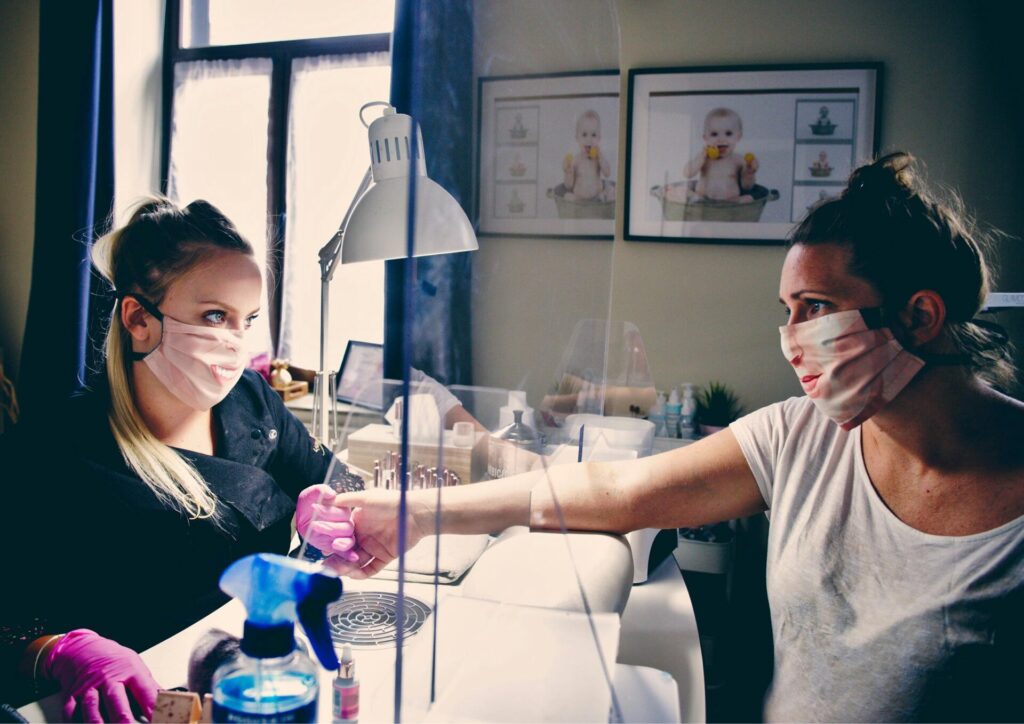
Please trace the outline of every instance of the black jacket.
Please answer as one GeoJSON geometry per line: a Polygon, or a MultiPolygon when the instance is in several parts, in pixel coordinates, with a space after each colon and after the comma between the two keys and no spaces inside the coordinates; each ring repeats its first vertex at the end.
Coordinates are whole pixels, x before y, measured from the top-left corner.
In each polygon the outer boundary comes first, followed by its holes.
{"type": "Polygon", "coordinates": [[[247,370],[230,394],[214,408],[217,456],[178,450],[196,467],[218,499],[220,526],[211,519],[192,520],[161,502],[127,467],[113,437],[107,417],[110,400],[103,386],[69,400],[66,411],[56,412],[46,429],[17,429],[0,439],[2,482],[2,555],[6,594],[3,603],[4,650],[0,680],[7,679],[17,657],[30,640],[44,633],[60,633],[75,628],[89,628],[140,652],[202,618],[228,599],[218,588],[219,576],[232,561],[256,551],[287,553],[296,497],[304,487],[322,482],[332,460],[259,375],[247,370]]]}

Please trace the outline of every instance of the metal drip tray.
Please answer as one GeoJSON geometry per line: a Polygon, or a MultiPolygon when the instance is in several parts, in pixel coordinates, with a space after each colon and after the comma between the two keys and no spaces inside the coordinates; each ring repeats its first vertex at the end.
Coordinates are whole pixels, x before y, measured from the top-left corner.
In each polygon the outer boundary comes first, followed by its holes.
{"type": "MultiPolygon", "coordinates": [[[[328,607],[327,613],[331,635],[335,644],[350,643],[353,647],[374,648],[394,647],[397,637],[397,594],[385,592],[355,592],[344,593],[340,600],[328,607]]],[[[425,622],[432,610],[418,599],[404,596],[403,637],[407,638],[416,634],[425,622]]]]}

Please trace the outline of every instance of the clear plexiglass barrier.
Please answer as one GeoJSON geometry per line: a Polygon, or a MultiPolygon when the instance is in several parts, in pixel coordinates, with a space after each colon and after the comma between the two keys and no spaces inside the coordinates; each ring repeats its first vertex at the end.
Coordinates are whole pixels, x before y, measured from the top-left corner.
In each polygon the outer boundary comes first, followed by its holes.
{"type": "Polygon", "coordinates": [[[573,528],[572,511],[561,505],[561,485],[589,462],[636,459],[651,454],[655,428],[647,418],[657,396],[644,342],[645,330],[610,315],[621,169],[618,23],[615,4],[599,0],[560,3],[490,2],[420,4],[412,18],[399,8],[393,51],[391,104],[417,121],[422,137],[370,133],[372,162],[391,153],[425,157],[426,178],[413,174],[412,201],[374,211],[393,237],[396,217],[405,219],[404,257],[388,260],[384,372],[368,380],[338,420],[336,459],[326,482],[339,493],[364,488],[353,511],[356,561],[341,563],[345,594],[329,611],[335,644],[351,643],[361,682],[361,719],[416,721],[619,721],[631,718],[619,662],[622,617],[635,576],[635,547],[625,535],[573,528]],[[445,189],[470,219],[478,249],[454,253],[436,251],[434,231],[455,223],[429,183],[445,189]],[[531,500],[546,500],[545,520],[530,519],[531,500]]]}

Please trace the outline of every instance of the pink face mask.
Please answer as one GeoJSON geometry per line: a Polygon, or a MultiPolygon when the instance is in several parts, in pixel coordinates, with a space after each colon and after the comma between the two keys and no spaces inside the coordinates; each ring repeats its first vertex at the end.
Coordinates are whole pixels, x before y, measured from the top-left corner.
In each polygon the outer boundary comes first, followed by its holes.
{"type": "Polygon", "coordinates": [[[805,391],[819,410],[839,424],[845,430],[850,430],[861,424],[895,398],[926,363],[922,360],[906,351],[887,327],[882,326],[881,312],[877,308],[838,312],[810,321],[780,327],[782,351],[794,368],[805,391]]]}
{"type": "Polygon", "coordinates": [[[162,323],[161,340],[154,349],[147,353],[132,352],[133,361],[143,361],[161,383],[186,405],[197,410],[208,410],[225,398],[243,373],[246,357],[241,334],[225,329],[186,324],[164,315],[150,302],[136,295],[124,295],[134,297],[144,309],[162,323]]]}

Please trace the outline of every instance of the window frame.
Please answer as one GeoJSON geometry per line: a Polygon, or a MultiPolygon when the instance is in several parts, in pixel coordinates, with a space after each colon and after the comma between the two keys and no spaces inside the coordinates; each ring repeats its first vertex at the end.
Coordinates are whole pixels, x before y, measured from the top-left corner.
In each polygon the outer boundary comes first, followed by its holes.
{"type": "MultiPolygon", "coordinates": [[[[268,229],[266,265],[279,280],[283,271],[287,206],[287,158],[289,110],[293,59],[306,57],[356,55],[391,51],[392,33],[383,33],[242,44],[182,48],[181,43],[181,3],[191,1],[193,34],[198,30],[209,35],[209,6],[207,0],[166,0],[162,68],[162,109],[160,151],[160,184],[162,193],[168,193],[171,131],[174,91],[174,68],[179,62],[265,58],[272,62],[267,154],[267,207],[268,229]]],[[[281,284],[271,284],[268,289],[269,319],[271,341],[276,349],[280,339],[282,293],[281,284]]]]}

